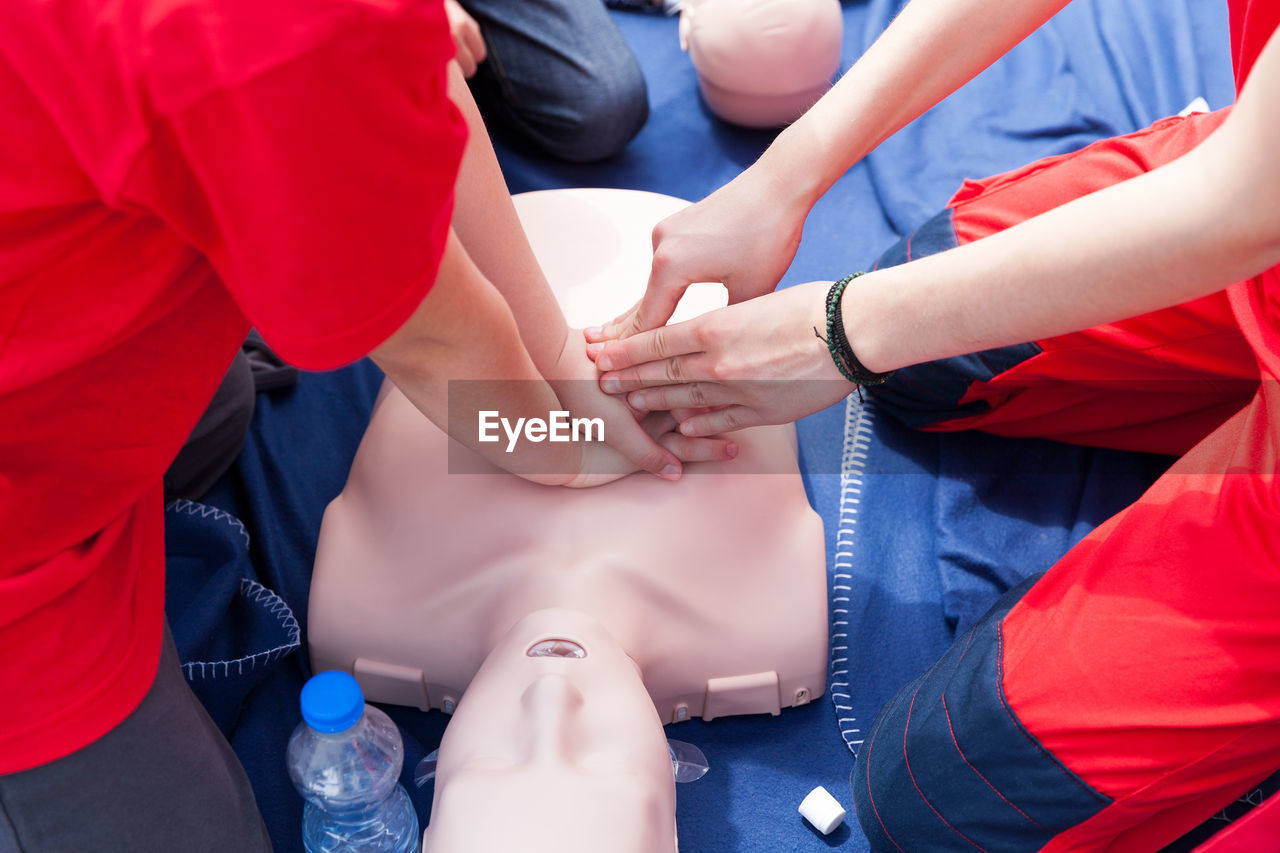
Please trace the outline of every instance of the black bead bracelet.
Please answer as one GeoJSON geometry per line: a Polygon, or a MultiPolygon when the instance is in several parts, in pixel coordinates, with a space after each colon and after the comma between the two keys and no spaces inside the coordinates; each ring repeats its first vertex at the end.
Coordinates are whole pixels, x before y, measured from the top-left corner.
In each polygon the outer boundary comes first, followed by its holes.
{"type": "Polygon", "coordinates": [[[893,371],[875,373],[867,369],[857,358],[844,332],[841,311],[841,297],[847,285],[855,278],[865,273],[859,272],[845,276],[834,283],[828,292],[826,303],[826,338],[818,337],[826,343],[833,360],[843,376],[849,381],[860,386],[873,386],[883,384],[893,375],[893,371]]]}

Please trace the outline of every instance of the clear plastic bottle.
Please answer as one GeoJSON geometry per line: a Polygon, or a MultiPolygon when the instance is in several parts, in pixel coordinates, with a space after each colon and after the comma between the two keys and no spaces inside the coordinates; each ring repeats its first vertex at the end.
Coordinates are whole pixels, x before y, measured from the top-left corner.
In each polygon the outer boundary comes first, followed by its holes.
{"type": "Polygon", "coordinates": [[[307,853],[415,853],[420,850],[421,838],[416,813],[404,787],[397,783],[403,761],[403,747],[397,726],[381,710],[366,705],[358,683],[346,672],[333,671],[317,674],[306,683],[301,694],[302,721],[292,733],[287,748],[287,768],[293,784],[306,801],[303,820],[303,840],[307,853]]]}

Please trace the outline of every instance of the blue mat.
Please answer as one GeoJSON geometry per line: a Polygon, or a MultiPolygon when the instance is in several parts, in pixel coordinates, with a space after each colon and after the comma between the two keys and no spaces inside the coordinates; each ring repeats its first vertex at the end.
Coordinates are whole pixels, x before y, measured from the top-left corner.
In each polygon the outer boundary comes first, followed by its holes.
{"type": "MultiPolygon", "coordinates": [[[[833,625],[832,697],[774,718],[735,718],[680,724],[671,735],[702,747],[713,768],[702,781],[679,787],[678,818],[682,850],[698,853],[868,849],[861,832],[849,822],[825,839],[802,822],[795,809],[808,790],[822,784],[846,805],[858,734],[886,698],[934,659],[1004,588],[1047,566],[1092,527],[1141,492],[1165,460],[978,435],[918,435],[855,399],[800,422],[801,460],[810,499],[826,521],[833,625]]],[[[330,373],[305,375],[296,389],[260,395],[252,435],[236,467],[200,505],[178,505],[168,510],[169,613],[183,658],[196,688],[244,762],[279,852],[299,851],[302,802],[289,785],[283,766],[284,743],[298,719],[297,694],[308,672],[305,657],[287,648],[304,633],[310,571],[323,506],[341,490],[382,376],[364,362],[330,373]]],[[[1232,100],[1225,9],[1220,0],[1079,0],[977,80],[856,165],[813,210],[798,257],[782,283],[832,278],[868,266],[881,251],[938,210],[965,176],[981,176],[1141,127],[1203,95],[1214,108],[1232,100]]],[[[624,187],[699,199],[755,160],[773,134],[732,128],[711,117],[697,94],[694,71],[677,47],[674,19],[635,13],[613,13],[647,75],[652,115],[648,125],[622,155],[606,164],[566,165],[497,144],[512,191],[571,186],[624,187]]],[[[871,0],[844,4],[846,68],[903,5],[900,0],[871,0]]],[[[439,742],[444,716],[389,708],[406,736],[406,773],[439,742]]],[[[409,787],[425,823],[431,790],[409,787]]]]}

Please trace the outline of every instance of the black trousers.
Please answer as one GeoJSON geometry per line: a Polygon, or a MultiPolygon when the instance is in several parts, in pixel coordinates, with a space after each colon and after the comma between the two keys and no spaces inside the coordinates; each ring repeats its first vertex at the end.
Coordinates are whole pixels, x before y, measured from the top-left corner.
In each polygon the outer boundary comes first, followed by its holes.
{"type": "Polygon", "coordinates": [[[268,853],[273,849],[246,774],[229,746],[185,681],[171,636],[166,625],[163,650],[155,681],[139,706],[120,725],[90,745],[62,759],[22,772],[0,776],[0,853],[167,853],[171,851],[186,853],[268,853]]]}

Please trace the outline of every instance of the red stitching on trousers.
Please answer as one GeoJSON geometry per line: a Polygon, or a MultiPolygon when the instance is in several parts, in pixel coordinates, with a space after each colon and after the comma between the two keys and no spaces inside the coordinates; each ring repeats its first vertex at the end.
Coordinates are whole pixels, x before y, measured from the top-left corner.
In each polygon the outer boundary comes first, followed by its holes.
{"type": "Polygon", "coordinates": [[[1048,831],[1054,831],[1032,818],[1006,797],[969,761],[958,744],[952,725],[944,693],[941,698],[943,708],[948,724],[949,731],[957,752],[972,771],[1002,800],[1027,820],[1039,827],[1048,831]]]}
{"type": "Polygon", "coordinates": [[[919,688],[917,686],[908,709],[906,722],[904,726],[903,749],[904,763],[913,786],[924,802],[941,822],[976,849],[987,853],[987,851],[950,824],[927,799],[916,782],[907,757],[907,733],[909,729],[911,715],[913,710],[915,698],[918,693],[919,688]]]}
{"type": "MultiPolygon", "coordinates": [[[[872,732],[871,738],[867,745],[864,765],[866,769],[867,791],[868,800],[879,824],[886,837],[900,853],[905,853],[905,851],[893,838],[889,833],[878,812],[871,789],[870,774],[869,765],[871,752],[874,746],[874,742],[879,730],[878,728],[872,732]]],[[[859,760],[863,760],[860,755],[859,760]]]]}

